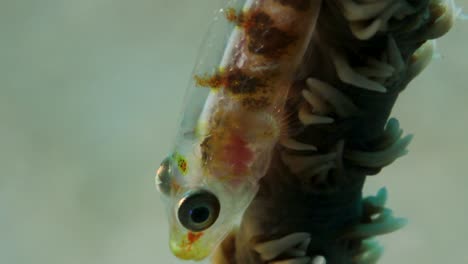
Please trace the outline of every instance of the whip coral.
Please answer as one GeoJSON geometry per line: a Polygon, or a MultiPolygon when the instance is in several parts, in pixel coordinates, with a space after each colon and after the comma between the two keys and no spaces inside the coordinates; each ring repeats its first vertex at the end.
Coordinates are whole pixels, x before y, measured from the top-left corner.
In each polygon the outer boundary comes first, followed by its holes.
{"type": "Polygon", "coordinates": [[[163,162],[156,179],[168,209],[171,228],[171,248],[174,254],[183,259],[202,260],[218,247],[211,261],[220,264],[247,264],[260,263],[283,264],[353,263],[358,264],[376,263],[384,250],[374,238],[403,228],[407,220],[398,217],[386,206],[387,190],[382,188],[375,196],[363,197],[362,190],[367,176],[374,175],[407,153],[412,136],[404,134],[397,119],[388,117],[400,93],[431,61],[434,48],[434,40],[447,32],[460,12],[451,1],[425,0],[248,0],[239,11],[231,7],[225,10],[225,17],[233,29],[220,62],[208,73],[195,71],[191,101],[201,100],[196,110],[191,106],[187,107],[174,153],[163,162]],[[237,216],[242,218],[240,226],[232,231],[237,216]]]}

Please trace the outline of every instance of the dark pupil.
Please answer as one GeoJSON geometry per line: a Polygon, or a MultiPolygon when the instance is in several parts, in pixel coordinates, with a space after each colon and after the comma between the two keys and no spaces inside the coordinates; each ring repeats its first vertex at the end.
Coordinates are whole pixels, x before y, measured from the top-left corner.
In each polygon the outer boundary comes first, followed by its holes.
{"type": "Polygon", "coordinates": [[[210,213],[209,209],[206,207],[198,207],[190,211],[190,216],[193,222],[198,223],[202,223],[206,221],[209,217],[210,213]]]}
{"type": "Polygon", "coordinates": [[[179,201],[177,216],[180,224],[185,228],[193,232],[200,232],[205,230],[214,224],[218,217],[220,212],[220,204],[218,198],[212,193],[208,191],[202,190],[197,190],[188,194],[179,201]]]}

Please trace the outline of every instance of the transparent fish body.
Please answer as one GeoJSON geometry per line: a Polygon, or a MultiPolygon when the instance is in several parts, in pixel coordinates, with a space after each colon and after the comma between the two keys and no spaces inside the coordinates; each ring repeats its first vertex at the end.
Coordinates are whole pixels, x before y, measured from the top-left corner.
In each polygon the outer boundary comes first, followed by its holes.
{"type": "Polygon", "coordinates": [[[253,0],[249,1],[229,1],[229,8],[223,9],[215,21],[212,32],[208,35],[204,54],[200,57],[185,99],[185,109],[173,152],[161,165],[157,173],[156,182],[167,208],[170,230],[170,248],[177,257],[184,259],[200,260],[210,255],[239,219],[257,192],[259,180],[264,176],[269,165],[273,149],[282,134],[281,127],[281,116],[288,92],[312,34],[321,1],[253,0]]]}

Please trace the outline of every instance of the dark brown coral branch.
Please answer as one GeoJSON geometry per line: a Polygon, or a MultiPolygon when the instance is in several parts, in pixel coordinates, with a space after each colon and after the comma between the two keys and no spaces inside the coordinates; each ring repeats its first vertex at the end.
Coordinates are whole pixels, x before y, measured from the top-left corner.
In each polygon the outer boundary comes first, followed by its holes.
{"type": "Polygon", "coordinates": [[[392,211],[385,207],[386,190],[382,189],[377,195],[363,199],[362,190],[366,176],[373,175],[406,153],[412,136],[404,136],[396,119],[389,119],[390,112],[399,94],[416,75],[421,72],[431,59],[432,53],[431,39],[439,37],[448,31],[453,22],[453,11],[450,1],[426,0],[371,0],[367,1],[349,0],[328,0],[323,2],[316,32],[297,78],[296,84],[291,88],[290,97],[286,108],[292,118],[289,129],[289,138],[282,141],[278,147],[268,174],[262,179],[260,191],[244,215],[240,228],[226,239],[214,258],[214,263],[237,263],[241,264],[262,263],[320,263],[325,259],[327,264],[360,263],[377,263],[383,249],[373,240],[375,236],[395,231],[406,223],[403,219],[394,217],[392,211]]]}

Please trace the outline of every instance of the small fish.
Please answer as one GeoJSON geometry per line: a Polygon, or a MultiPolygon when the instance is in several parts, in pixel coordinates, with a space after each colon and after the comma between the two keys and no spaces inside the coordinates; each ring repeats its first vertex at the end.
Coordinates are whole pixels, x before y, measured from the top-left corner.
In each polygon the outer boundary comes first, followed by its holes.
{"type": "Polygon", "coordinates": [[[282,115],[289,88],[292,84],[298,67],[302,59],[315,27],[321,1],[317,0],[249,0],[245,1],[229,1],[232,7],[233,2],[244,3],[241,12],[232,8],[223,9],[223,14],[233,29],[225,46],[219,65],[214,65],[211,73],[196,73],[186,99],[187,104],[173,153],[164,160],[157,171],[156,182],[157,187],[167,208],[170,230],[170,248],[178,258],[190,260],[201,260],[209,256],[234,226],[256,194],[259,187],[259,180],[264,176],[269,165],[273,149],[280,138],[285,133],[282,128],[282,115]]]}

